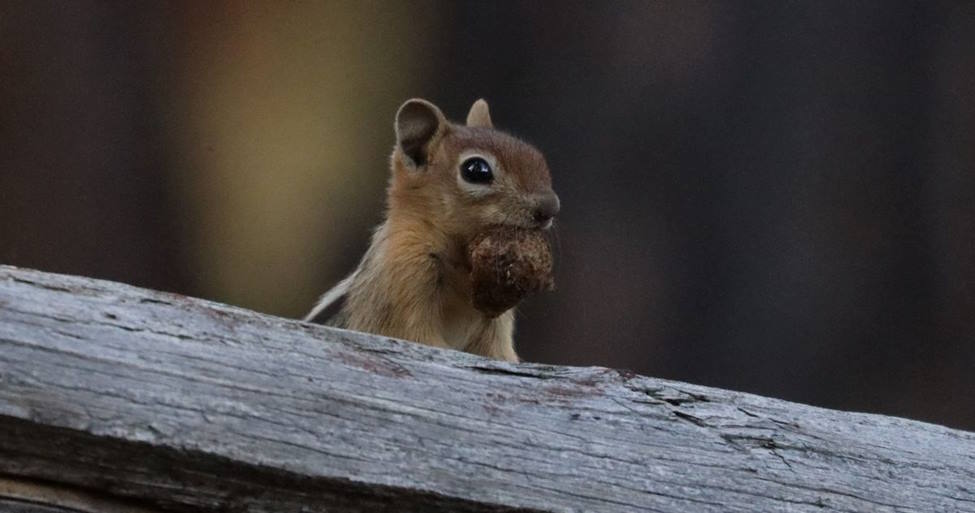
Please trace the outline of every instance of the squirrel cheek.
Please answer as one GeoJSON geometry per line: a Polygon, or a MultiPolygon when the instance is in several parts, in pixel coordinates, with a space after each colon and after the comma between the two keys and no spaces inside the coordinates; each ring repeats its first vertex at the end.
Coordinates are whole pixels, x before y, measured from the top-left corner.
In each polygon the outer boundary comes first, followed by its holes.
{"type": "Polygon", "coordinates": [[[497,224],[501,224],[505,217],[503,205],[495,204],[491,204],[483,207],[480,214],[481,221],[486,225],[497,224]]]}

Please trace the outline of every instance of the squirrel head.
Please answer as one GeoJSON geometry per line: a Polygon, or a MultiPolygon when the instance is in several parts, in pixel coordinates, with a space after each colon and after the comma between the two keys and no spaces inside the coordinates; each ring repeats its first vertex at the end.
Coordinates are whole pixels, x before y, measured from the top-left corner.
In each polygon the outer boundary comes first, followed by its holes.
{"type": "Polygon", "coordinates": [[[464,125],[449,122],[436,105],[421,99],[410,99],[399,108],[395,121],[396,145],[392,157],[392,173],[389,197],[391,213],[405,210],[418,215],[449,236],[469,238],[491,225],[502,225],[533,229],[548,229],[559,210],[559,198],[553,191],[548,166],[542,154],[532,146],[493,127],[487,103],[481,98],[472,105],[464,125]]]}

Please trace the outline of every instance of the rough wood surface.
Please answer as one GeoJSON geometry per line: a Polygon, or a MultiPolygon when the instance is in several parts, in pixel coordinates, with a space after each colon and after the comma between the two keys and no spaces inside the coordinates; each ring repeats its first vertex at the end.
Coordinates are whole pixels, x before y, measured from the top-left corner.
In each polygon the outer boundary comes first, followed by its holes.
{"type": "Polygon", "coordinates": [[[70,508],[40,504],[32,502],[10,499],[5,499],[0,496],[0,512],[5,513],[90,513],[86,511],[70,508]]]}
{"type": "Polygon", "coordinates": [[[96,280],[0,267],[0,475],[58,483],[171,511],[440,511],[463,512],[512,511],[644,512],[895,511],[944,512],[975,511],[975,434],[898,418],[827,410],[746,394],[642,377],[616,370],[505,363],[270,316],[200,300],[96,280]]]}

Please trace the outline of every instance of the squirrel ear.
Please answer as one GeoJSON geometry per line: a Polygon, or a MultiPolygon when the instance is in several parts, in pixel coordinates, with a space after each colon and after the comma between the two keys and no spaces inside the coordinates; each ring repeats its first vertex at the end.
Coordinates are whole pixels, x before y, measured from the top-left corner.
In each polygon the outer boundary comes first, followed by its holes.
{"type": "Polygon", "coordinates": [[[423,166],[428,161],[430,150],[446,129],[446,119],[440,110],[430,102],[420,99],[412,99],[405,102],[399,109],[396,116],[395,128],[398,146],[415,167],[423,166]]]}
{"type": "Polygon", "coordinates": [[[468,127],[478,127],[493,128],[492,120],[491,119],[487,102],[483,99],[478,99],[472,106],[468,114],[466,122],[468,127]]]}

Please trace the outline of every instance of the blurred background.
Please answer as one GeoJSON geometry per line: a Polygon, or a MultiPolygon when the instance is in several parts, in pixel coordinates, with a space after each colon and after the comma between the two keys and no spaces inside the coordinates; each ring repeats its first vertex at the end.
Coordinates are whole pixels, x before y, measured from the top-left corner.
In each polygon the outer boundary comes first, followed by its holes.
{"type": "Polygon", "coordinates": [[[564,207],[558,222],[557,292],[530,298],[520,312],[516,346],[527,361],[621,367],[656,376],[746,391],[829,407],[894,414],[975,430],[975,3],[879,1],[665,2],[78,2],[10,1],[0,2],[0,263],[108,279],[197,296],[289,317],[304,315],[317,296],[354,268],[381,216],[395,109],[408,97],[428,97],[454,119],[463,119],[473,99],[488,98],[496,125],[532,142],[546,154],[564,207]]]}

